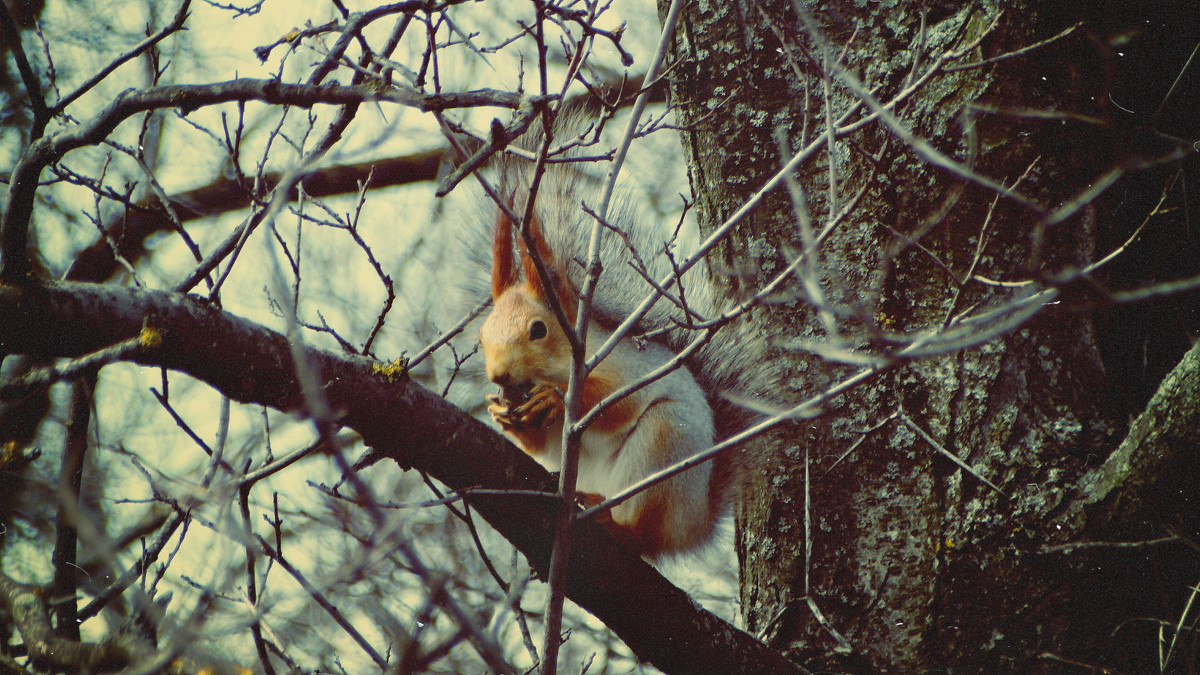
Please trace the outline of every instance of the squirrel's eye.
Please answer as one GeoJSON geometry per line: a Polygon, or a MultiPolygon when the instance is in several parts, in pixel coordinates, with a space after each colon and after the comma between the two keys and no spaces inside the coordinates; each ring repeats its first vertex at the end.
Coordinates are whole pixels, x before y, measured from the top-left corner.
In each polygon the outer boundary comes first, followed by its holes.
{"type": "Polygon", "coordinates": [[[534,320],[530,327],[530,340],[538,340],[547,336],[547,326],[542,320],[534,320]]]}

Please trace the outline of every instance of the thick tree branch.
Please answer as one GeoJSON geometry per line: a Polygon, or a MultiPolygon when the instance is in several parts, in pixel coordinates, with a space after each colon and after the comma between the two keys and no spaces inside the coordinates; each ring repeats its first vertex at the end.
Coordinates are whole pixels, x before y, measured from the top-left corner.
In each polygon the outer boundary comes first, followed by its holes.
{"type": "MultiPolygon", "coordinates": [[[[0,285],[0,353],[24,353],[42,356],[77,356],[138,335],[159,335],[131,358],[141,364],[168,367],[201,379],[236,400],[301,413],[304,399],[285,336],[211,307],[193,297],[140,289],[68,283],[44,287],[0,285]]],[[[472,507],[525,554],[534,568],[544,573],[549,563],[554,500],[528,495],[528,491],[554,491],[554,482],[542,468],[485,425],[407,379],[392,382],[368,359],[301,346],[299,351],[318,380],[331,410],[340,411],[339,423],[357,431],[368,445],[402,465],[418,468],[465,495],[472,507]],[[471,494],[471,489],[527,491],[523,494],[471,494]]],[[[578,522],[566,595],[598,617],[641,658],[670,673],[795,673],[803,671],[754,638],[702,609],[639,558],[623,550],[594,522],[578,522]]]]}
{"type": "Polygon", "coordinates": [[[4,608],[22,637],[31,662],[34,666],[50,670],[109,672],[119,669],[134,659],[129,641],[120,639],[101,644],[81,642],[58,637],[54,633],[41,589],[14,581],[0,574],[0,607],[4,608]]]}
{"type": "MultiPolygon", "coordinates": [[[[1200,465],[1200,342],[1196,342],[1162,382],[1144,410],[1133,423],[1121,444],[1094,473],[1079,482],[1090,512],[1084,539],[1091,540],[1138,538],[1145,535],[1144,531],[1129,531],[1130,527],[1142,526],[1147,522],[1165,524],[1181,523],[1192,528],[1197,527],[1196,478],[1200,465]]],[[[1200,542],[1200,532],[1190,531],[1181,533],[1200,542]]]]}
{"type": "MultiPolygon", "coordinates": [[[[176,653],[160,652],[142,638],[130,632],[124,633],[103,642],[87,642],[55,635],[48,606],[53,598],[44,589],[16,581],[0,572],[0,607],[20,635],[31,665],[43,672],[94,673],[117,672],[153,672],[168,675],[186,675],[194,673],[205,673],[211,675],[228,675],[247,672],[245,668],[235,664],[213,660],[202,662],[176,653]]],[[[31,672],[13,667],[3,672],[31,672]]]]}

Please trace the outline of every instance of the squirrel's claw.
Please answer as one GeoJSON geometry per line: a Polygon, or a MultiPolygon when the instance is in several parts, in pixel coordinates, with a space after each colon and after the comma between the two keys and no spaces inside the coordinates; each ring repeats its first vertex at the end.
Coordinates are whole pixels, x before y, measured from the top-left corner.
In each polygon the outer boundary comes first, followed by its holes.
{"type": "Polygon", "coordinates": [[[499,395],[491,395],[486,398],[489,402],[487,409],[493,420],[505,431],[513,430],[518,428],[519,424],[512,416],[513,412],[505,401],[499,395]]]}
{"type": "Polygon", "coordinates": [[[536,385],[529,393],[529,398],[509,413],[525,428],[544,429],[561,417],[564,404],[561,393],[555,388],[549,385],[536,385]]]}

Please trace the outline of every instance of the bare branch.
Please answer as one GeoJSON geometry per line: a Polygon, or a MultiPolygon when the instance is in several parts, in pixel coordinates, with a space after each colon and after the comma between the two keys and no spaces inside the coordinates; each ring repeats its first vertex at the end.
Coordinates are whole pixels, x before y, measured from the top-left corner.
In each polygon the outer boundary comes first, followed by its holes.
{"type": "Polygon", "coordinates": [[[147,38],[114,59],[74,90],[56,102],[51,110],[51,114],[57,114],[63,111],[67,106],[92,89],[123,64],[150,49],[170,35],[183,29],[183,25],[188,17],[191,0],[182,0],[180,6],[171,22],[155,34],[147,38]]]}
{"type": "Polygon", "coordinates": [[[34,113],[34,125],[31,131],[31,139],[36,140],[41,137],[45,127],[52,115],[46,105],[43,91],[38,76],[33,70],[24,51],[19,28],[12,16],[9,4],[5,3],[0,9],[0,27],[3,31],[5,42],[9,46],[30,99],[30,103],[34,113]]]}
{"type": "Polygon", "coordinates": [[[127,90],[97,116],[75,128],[42,139],[26,152],[12,173],[6,211],[0,224],[0,252],[3,262],[0,278],[10,282],[21,281],[29,269],[25,251],[29,218],[32,212],[38,177],[44,168],[72,150],[102,141],[124,120],[137,113],[167,107],[178,108],[185,112],[204,106],[227,102],[255,100],[276,104],[309,107],[320,104],[343,104],[370,101],[390,101],[429,110],[488,105],[517,108],[524,98],[519,95],[492,90],[479,90],[474,92],[424,95],[396,90],[381,92],[364,85],[295,85],[272,80],[239,79],[211,85],[172,85],[143,90],[127,90]]]}

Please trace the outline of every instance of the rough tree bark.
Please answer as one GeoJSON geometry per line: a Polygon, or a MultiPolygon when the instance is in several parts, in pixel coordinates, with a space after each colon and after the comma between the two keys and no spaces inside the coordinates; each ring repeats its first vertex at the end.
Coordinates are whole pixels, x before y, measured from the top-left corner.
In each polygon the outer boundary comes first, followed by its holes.
{"type": "MultiPolygon", "coordinates": [[[[1116,454],[1125,427],[1112,411],[1092,316],[1081,309],[1106,295],[1076,272],[1108,251],[1096,251],[1097,218],[1109,213],[1096,185],[1185,151],[1168,138],[1135,145],[1110,122],[1105,67],[1112,55],[1106,39],[1087,25],[1033,50],[977,67],[954,69],[1035,45],[1092,16],[1076,3],[756,2],[689,4],[677,36],[673,82],[702,229],[721,223],[798,150],[827,132],[825,124],[860,103],[846,72],[886,103],[937,64],[940,55],[979,43],[938,69],[894,109],[903,129],[875,122],[839,138],[832,156],[823,148],[796,173],[817,231],[862,190],[862,197],[820,247],[819,281],[828,307],[842,310],[836,334],[799,293],[757,314],[764,335],[777,336],[772,362],[790,366],[773,395],[783,403],[805,399],[856,370],[794,347],[796,340],[884,352],[882,333],[911,333],[945,326],[953,316],[1012,297],[1020,291],[968,278],[1034,282],[1025,288],[1060,286],[1060,300],[998,340],[893,369],[834,401],[822,417],[796,424],[770,441],[772,465],[746,492],[738,519],[743,609],[748,628],[818,672],[1076,672],[1083,662],[1130,672],[1158,671],[1158,623],[1179,621],[1196,576],[1197,501],[1192,496],[1197,469],[1196,349],[1172,374],[1116,454]],[[1006,198],[980,180],[930,165],[937,151],[1025,197],[1006,198]],[[1077,113],[1033,121],[1030,114],[989,114],[984,108],[1077,113]],[[1163,540],[1162,546],[1073,546],[1078,542],[1163,540]],[[945,456],[939,446],[977,470],[975,477],[945,456]],[[919,152],[921,138],[937,150],[919,152]]],[[[744,222],[725,254],[729,267],[757,281],[777,273],[804,245],[795,197],[779,188],[744,222]]]]}

